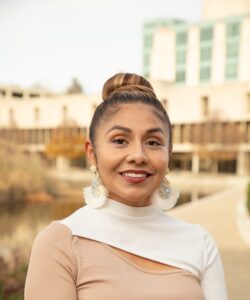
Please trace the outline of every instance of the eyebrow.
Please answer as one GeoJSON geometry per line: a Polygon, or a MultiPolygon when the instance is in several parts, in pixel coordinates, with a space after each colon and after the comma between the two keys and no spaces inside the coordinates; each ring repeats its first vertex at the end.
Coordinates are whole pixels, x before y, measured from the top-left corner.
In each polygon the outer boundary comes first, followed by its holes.
{"type": "MultiPolygon", "coordinates": [[[[112,131],[115,130],[119,130],[124,131],[130,133],[133,131],[129,128],[121,126],[113,126],[113,127],[109,129],[106,133],[107,134],[112,131]]],[[[163,128],[157,127],[156,128],[152,128],[147,130],[146,133],[149,134],[153,133],[160,132],[164,135],[165,135],[163,130],[161,129],[163,128]]]]}

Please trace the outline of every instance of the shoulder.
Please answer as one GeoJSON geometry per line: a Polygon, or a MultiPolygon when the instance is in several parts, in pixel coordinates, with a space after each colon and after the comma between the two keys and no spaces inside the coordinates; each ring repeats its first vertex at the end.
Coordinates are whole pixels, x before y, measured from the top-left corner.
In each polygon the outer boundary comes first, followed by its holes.
{"type": "Polygon", "coordinates": [[[214,240],[209,232],[200,225],[195,223],[191,223],[187,222],[175,217],[167,215],[168,221],[168,227],[169,225],[171,226],[177,230],[178,230],[181,232],[189,235],[190,234],[199,240],[209,245],[214,244],[215,244],[214,240]]]}
{"type": "Polygon", "coordinates": [[[191,238],[191,237],[195,239],[202,240],[204,234],[203,229],[200,225],[192,223],[190,223],[175,217],[171,215],[166,215],[165,213],[164,217],[166,220],[166,224],[168,228],[169,228],[176,233],[179,233],[182,237],[184,234],[187,238],[191,238]]]}
{"type": "Polygon", "coordinates": [[[77,262],[74,250],[73,243],[74,239],[70,230],[66,225],[61,224],[57,221],[52,221],[49,225],[39,232],[34,241],[31,252],[30,260],[30,264],[39,268],[40,269],[47,268],[53,266],[57,271],[59,267],[63,269],[65,268],[72,271],[72,274],[76,274],[77,262]]]}
{"type": "Polygon", "coordinates": [[[189,233],[192,234],[192,241],[193,245],[199,245],[198,250],[199,248],[200,258],[200,262],[204,270],[211,265],[219,254],[218,248],[216,243],[212,235],[204,228],[201,225],[197,224],[189,224],[190,230],[189,228],[189,233]]]}
{"type": "Polygon", "coordinates": [[[65,238],[68,239],[72,236],[71,230],[66,226],[57,221],[52,221],[50,224],[40,231],[36,237],[35,241],[43,241],[45,242],[65,240],[65,238]]]}
{"type": "Polygon", "coordinates": [[[211,265],[216,258],[218,254],[218,250],[217,245],[214,239],[210,233],[204,228],[200,225],[186,222],[171,216],[167,216],[169,217],[169,223],[171,224],[171,228],[174,233],[175,241],[179,244],[184,245],[185,251],[190,253],[195,258],[199,260],[199,265],[203,267],[203,269],[211,265]]]}
{"type": "MultiPolygon", "coordinates": [[[[45,228],[39,232],[34,241],[31,252],[26,282],[26,293],[33,293],[33,287],[41,288],[43,286],[55,286],[64,280],[62,284],[66,287],[68,283],[76,281],[78,269],[77,261],[72,246],[72,236],[70,231],[66,226],[55,221],[54,221],[45,228]]],[[[40,291],[43,293],[52,292],[50,291],[44,291],[40,291]]],[[[38,297],[36,291],[34,290],[35,295],[38,297]]],[[[35,297],[30,297],[30,299],[35,297]]]]}
{"type": "Polygon", "coordinates": [[[60,251],[71,253],[72,251],[72,234],[70,229],[66,226],[56,221],[53,221],[46,227],[39,232],[36,237],[33,244],[32,251],[34,253],[36,253],[40,255],[43,253],[61,252],[60,251]]]}

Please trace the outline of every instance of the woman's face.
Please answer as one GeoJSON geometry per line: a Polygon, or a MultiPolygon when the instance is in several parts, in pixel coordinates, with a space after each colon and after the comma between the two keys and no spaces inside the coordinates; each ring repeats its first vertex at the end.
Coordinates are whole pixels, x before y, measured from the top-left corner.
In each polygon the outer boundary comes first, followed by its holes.
{"type": "Polygon", "coordinates": [[[100,122],[100,126],[96,129],[95,140],[95,149],[88,140],[86,143],[86,151],[91,164],[96,165],[103,184],[109,190],[109,197],[122,203],[133,206],[146,206],[151,203],[150,198],[151,194],[156,190],[165,175],[169,160],[169,132],[165,123],[158,117],[154,108],[147,105],[134,103],[121,105],[118,111],[107,120],[100,122]]]}

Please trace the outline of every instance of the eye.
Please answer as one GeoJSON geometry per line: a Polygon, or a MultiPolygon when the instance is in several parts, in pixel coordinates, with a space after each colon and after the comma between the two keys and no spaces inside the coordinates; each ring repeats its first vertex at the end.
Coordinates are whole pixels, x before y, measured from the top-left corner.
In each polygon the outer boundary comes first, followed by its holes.
{"type": "Polygon", "coordinates": [[[123,138],[119,138],[112,140],[112,143],[120,145],[124,145],[126,142],[127,141],[123,138]]]}
{"type": "Polygon", "coordinates": [[[159,141],[155,140],[150,140],[146,142],[151,146],[160,146],[161,144],[159,141]]]}

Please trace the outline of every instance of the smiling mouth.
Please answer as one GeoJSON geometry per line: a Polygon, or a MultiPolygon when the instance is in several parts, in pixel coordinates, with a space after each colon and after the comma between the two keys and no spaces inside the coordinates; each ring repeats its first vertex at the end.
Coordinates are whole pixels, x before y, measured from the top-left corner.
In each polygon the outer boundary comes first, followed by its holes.
{"type": "Polygon", "coordinates": [[[127,170],[123,172],[120,172],[120,176],[121,174],[125,179],[128,178],[126,179],[138,180],[142,179],[142,180],[147,178],[148,177],[152,175],[153,174],[151,174],[144,170],[127,170]]]}
{"type": "Polygon", "coordinates": [[[130,171],[131,172],[127,171],[129,172],[121,172],[120,174],[124,180],[130,184],[137,184],[144,183],[151,174],[144,172],[139,172],[135,173],[130,171]]]}
{"type": "Polygon", "coordinates": [[[142,173],[144,174],[139,174],[127,172],[124,172],[120,174],[125,177],[136,178],[145,178],[149,176],[150,176],[150,174],[142,173]]]}

